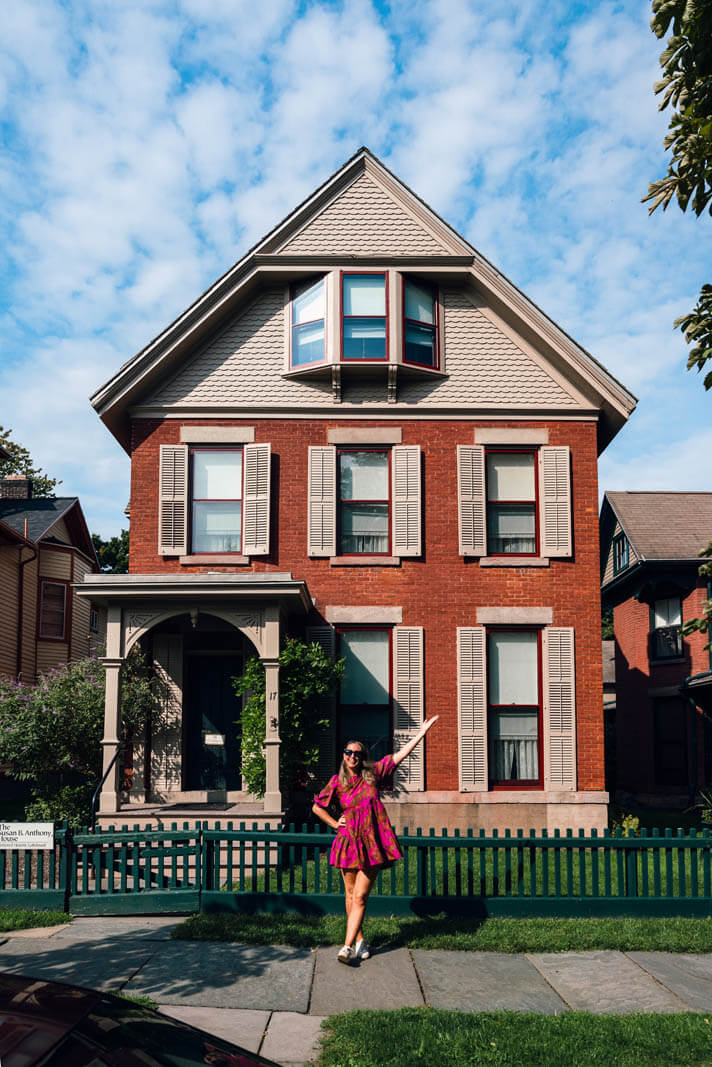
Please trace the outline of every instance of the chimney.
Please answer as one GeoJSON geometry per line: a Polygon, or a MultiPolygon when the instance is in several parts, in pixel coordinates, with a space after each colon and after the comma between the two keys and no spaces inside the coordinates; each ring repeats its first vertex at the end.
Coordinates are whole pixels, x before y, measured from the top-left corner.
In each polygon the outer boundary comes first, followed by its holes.
{"type": "Polygon", "coordinates": [[[32,498],[32,480],[21,474],[8,475],[0,481],[0,498],[4,499],[27,500],[32,498]]]}

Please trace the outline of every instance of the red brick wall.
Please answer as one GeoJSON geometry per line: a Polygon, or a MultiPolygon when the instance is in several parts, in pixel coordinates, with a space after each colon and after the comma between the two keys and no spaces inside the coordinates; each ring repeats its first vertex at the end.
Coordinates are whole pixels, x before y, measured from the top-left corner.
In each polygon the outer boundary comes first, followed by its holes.
{"type": "MultiPolygon", "coordinates": [[[[305,580],[320,612],[328,604],[401,605],[404,625],[422,625],[425,629],[426,714],[439,714],[443,719],[428,739],[427,786],[432,790],[458,789],[456,627],[476,624],[476,606],[552,606],[555,625],[574,626],[576,635],[578,739],[578,789],[604,789],[596,432],[595,422],[560,421],[548,424],[550,444],[568,444],[572,451],[574,535],[574,560],[553,560],[547,568],[481,568],[476,560],[466,562],[458,554],[456,444],[472,444],[475,426],[542,426],[538,423],[470,421],[402,421],[403,444],[420,444],[424,453],[423,515],[424,519],[424,550],[422,558],[404,560],[399,567],[332,567],[327,560],[306,557],[307,473],[308,445],[326,445],[328,427],[345,425],[338,417],[328,420],[219,420],[224,425],[255,425],[256,440],[271,442],[273,457],[271,555],[246,567],[187,567],[157,554],[157,506],[159,445],[180,443],[180,421],[136,420],[132,430],[131,573],[182,573],[202,570],[291,572],[294,578],[305,580]]],[[[361,426],[394,425],[394,421],[363,420],[361,426]]],[[[185,420],[184,425],[205,424],[199,420],[185,420]]]]}
{"type": "MultiPolygon", "coordinates": [[[[686,676],[710,669],[709,655],[705,650],[706,636],[697,632],[685,638],[685,655],[682,661],[667,663],[649,663],[650,606],[631,597],[614,607],[613,612],[616,653],[617,784],[619,788],[633,792],[664,793],[655,783],[653,695],[649,691],[678,686],[686,676]]],[[[683,621],[700,615],[706,595],[706,581],[698,577],[698,584],[682,602],[683,621]]],[[[702,720],[698,724],[698,750],[700,784],[704,782],[702,763],[702,720]]]]}

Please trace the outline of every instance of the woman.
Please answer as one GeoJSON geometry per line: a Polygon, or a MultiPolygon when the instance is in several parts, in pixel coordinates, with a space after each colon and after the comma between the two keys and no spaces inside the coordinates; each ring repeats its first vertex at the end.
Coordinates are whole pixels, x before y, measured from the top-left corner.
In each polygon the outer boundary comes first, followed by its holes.
{"type": "Polygon", "coordinates": [[[362,924],[369,895],[379,871],[392,865],[401,855],[396,838],[379,795],[379,790],[392,788],[390,780],[396,767],[408,756],[439,718],[435,716],[425,722],[416,736],[398,752],[371,764],[366,746],[359,741],[349,741],[345,747],[340,768],[314,800],[313,814],[337,832],[330,854],[330,863],[341,870],[344,883],[347,924],[345,942],[337,957],[340,962],[351,965],[370,957],[370,946],[364,941],[362,924]],[[335,796],[344,812],[338,821],[327,811],[335,796]]]}

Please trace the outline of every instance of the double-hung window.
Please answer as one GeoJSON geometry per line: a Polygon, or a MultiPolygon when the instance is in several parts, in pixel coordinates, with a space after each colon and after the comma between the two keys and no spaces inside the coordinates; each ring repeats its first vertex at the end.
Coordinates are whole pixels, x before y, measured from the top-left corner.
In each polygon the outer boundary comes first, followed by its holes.
{"type": "Polygon", "coordinates": [[[438,335],[437,302],[435,290],[428,284],[405,278],[403,282],[403,362],[431,368],[438,368],[438,335]]]}
{"type": "Polygon", "coordinates": [[[628,567],[629,563],[629,543],[625,534],[621,532],[613,538],[613,571],[614,575],[628,567]]]}
{"type": "Polygon", "coordinates": [[[190,449],[191,463],[191,550],[193,554],[239,554],[242,549],[242,510],[243,454],[242,449],[195,448],[190,449]]]}
{"type": "Polygon", "coordinates": [[[387,279],[385,273],[343,273],[342,278],[341,304],[342,308],[342,360],[347,361],[370,360],[386,361],[388,356],[387,331],[388,327],[387,304],[387,279]]]}
{"type": "Polygon", "coordinates": [[[487,499],[487,526],[488,550],[490,555],[537,555],[537,494],[536,455],[534,451],[498,451],[488,449],[486,457],[487,499]]]}
{"type": "Polygon", "coordinates": [[[321,278],[315,282],[311,280],[292,287],[291,296],[291,366],[296,368],[320,362],[325,359],[325,280],[321,278]]]}
{"type": "Polygon", "coordinates": [[[67,597],[67,583],[61,582],[42,580],[40,594],[39,637],[44,639],[59,640],[64,640],[66,632],[67,597]]]}
{"type": "Polygon", "coordinates": [[[345,660],[345,671],[340,687],[339,710],[339,752],[349,740],[363,740],[369,747],[373,759],[380,759],[392,750],[391,701],[391,629],[339,627],[338,631],[339,653],[345,660]]]}
{"type": "Polygon", "coordinates": [[[681,597],[677,596],[655,600],[651,608],[651,659],[668,659],[681,658],[683,654],[681,597]]]}
{"type": "Polygon", "coordinates": [[[538,786],[541,782],[540,740],[541,736],[540,633],[534,630],[504,630],[492,629],[487,634],[488,723],[490,780],[493,785],[538,786]]]}
{"type": "Polygon", "coordinates": [[[343,555],[388,555],[390,551],[390,450],[370,449],[342,449],[338,450],[338,521],[339,553],[343,555]]]}

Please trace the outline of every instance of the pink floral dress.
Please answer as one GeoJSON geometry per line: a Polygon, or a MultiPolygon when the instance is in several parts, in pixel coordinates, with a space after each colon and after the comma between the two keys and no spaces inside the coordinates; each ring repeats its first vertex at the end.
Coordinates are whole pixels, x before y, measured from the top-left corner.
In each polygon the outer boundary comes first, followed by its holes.
{"type": "Polygon", "coordinates": [[[314,799],[314,804],[327,810],[335,796],[341,806],[347,824],[338,828],[330,853],[330,863],[339,869],[362,869],[366,867],[390,867],[394,861],[402,857],[394,832],[379,796],[379,790],[392,788],[391,781],[395,766],[392,756],[388,755],[373,764],[375,783],[369,784],[359,775],[354,775],[344,787],[339,782],[338,775],[334,775],[323,789],[314,799]]]}

